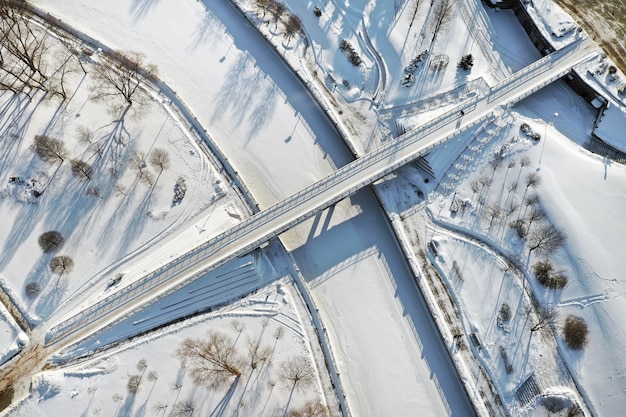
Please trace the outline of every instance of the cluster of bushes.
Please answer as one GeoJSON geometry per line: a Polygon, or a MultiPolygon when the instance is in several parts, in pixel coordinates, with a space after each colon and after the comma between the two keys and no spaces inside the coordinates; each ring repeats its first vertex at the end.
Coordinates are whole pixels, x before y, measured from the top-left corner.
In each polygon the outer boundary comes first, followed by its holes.
{"type": "Polygon", "coordinates": [[[503,346],[499,346],[499,352],[505,366],[505,370],[508,375],[512,374],[514,370],[509,358],[506,350],[503,346]]]}
{"type": "Polygon", "coordinates": [[[352,65],[357,66],[357,67],[361,65],[363,61],[350,42],[345,39],[343,39],[340,43],[339,47],[341,51],[343,51],[352,65]]]}
{"type": "Polygon", "coordinates": [[[560,271],[555,271],[553,266],[549,261],[543,260],[545,261],[540,261],[533,265],[533,271],[535,275],[538,280],[544,287],[552,289],[560,289],[564,288],[567,284],[568,280],[566,276],[560,271]]]}
{"type": "Polygon", "coordinates": [[[414,73],[428,55],[428,51],[425,50],[419,54],[412,59],[408,66],[404,68],[404,75],[401,81],[401,85],[406,87],[410,87],[414,80],[414,73]]]}
{"type": "Polygon", "coordinates": [[[572,315],[569,315],[566,319],[563,325],[563,336],[568,347],[574,350],[582,350],[588,343],[588,327],[585,321],[580,317],[572,315]]]}
{"type": "Polygon", "coordinates": [[[466,71],[470,71],[473,65],[473,56],[470,54],[466,54],[468,55],[464,55],[458,65],[458,67],[466,71]]]}
{"type": "Polygon", "coordinates": [[[295,34],[302,32],[302,25],[301,20],[298,16],[291,14],[288,8],[282,3],[277,0],[256,0],[256,5],[262,12],[264,18],[268,12],[271,16],[271,20],[277,26],[279,21],[283,22],[285,31],[284,34],[289,40],[295,34]]]}

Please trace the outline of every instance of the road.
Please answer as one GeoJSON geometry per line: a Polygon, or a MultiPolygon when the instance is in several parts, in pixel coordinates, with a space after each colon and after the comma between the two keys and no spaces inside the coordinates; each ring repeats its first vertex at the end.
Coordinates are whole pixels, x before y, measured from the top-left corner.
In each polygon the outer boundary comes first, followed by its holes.
{"type": "Polygon", "coordinates": [[[393,140],[286,199],[254,215],[238,225],[144,276],[140,277],[141,271],[129,271],[129,277],[133,282],[124,288],[75,315],[52,324],[46,338],[47,344],[56,343],[72,335],[72,340],[80,340],[81,334],[89,334],[118,320],[137,308],[139,304],[149,303],[158,296],[181,286],[198,276],[201,272],[214,268],[248,252],[282,233],[297,224],[370,184],[488,117],[498,108],[510,106],[566,74],[572,67],[595,56],[599,51],[593,42],[585,38],[579,38],[569,45],[543,58],[507,78],[492,88],[488,94],[479,96],[420,127],[393,140]]]}

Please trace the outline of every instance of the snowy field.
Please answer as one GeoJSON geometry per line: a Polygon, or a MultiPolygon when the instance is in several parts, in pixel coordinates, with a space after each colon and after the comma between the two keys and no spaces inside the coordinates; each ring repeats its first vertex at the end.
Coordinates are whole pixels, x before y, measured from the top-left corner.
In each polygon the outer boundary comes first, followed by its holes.
{"type": "Polygon", "coordinates": [[[100,355],[96,354],[83,361],[71,362],[60,370],[44,373],[34,379],[32,395],[7,415],[14,416],[46,416],[63,414],[69,416],[126,415],[130,416],[197,415],[283,415],[290,411],[302,410],[307,402],[324,404],[324,396],[330,392],[320,381],[329,381],[323,367],[319,376],[316,370],[308,384],[301,383],[293,390],[292,382],[283,376],[284,364],[293,358],[311,358],[319,355],[308,339],[313,335],[301,325],[306,322],[306,311],[298,292],[288,279],[282,279],[267,288],[215,312],[169,326],[149,336],[120,344],[100,355]],[[186,338],[205,338],[217,329],[232,343],[235,351],[244,363],[241,377],[230,379],[225,386],[210,390],[198,385],[193,378],[193,363],[181,357],[177,353],[186,338]]]}
{"type": "MultiPolygon", "coordinates": [[[[453,139],[427,156],[433,176],[412,164],[376,185],[388,213],[368,188],[287,231],[278,242],[229,263],[84,340],[53,354],[53,369],[34,376],[30,393],[7,412],[12,416],[55,415],[71,408],[76,415],[260,415],[326,415],[345,402],[344,415],[475,415],[469,400],[481,401],[485,384],[469,380],[481,365],[510,415],[539,416],[580,408],[597,415],[619,415],[626,340],[619,330],[624,288],[618,274],[626,265],[614,255],[626,231],[620,217],[626,202],[624,166],[585,151],[596,111],[558,81],[453,139]],[[193,379],[193,364],[177,355],[184,339],[224,334],[242,373],[231,373],[226,382],[209,390],[193,379]],[[545,289],[534,276],[533,266],[547,258],[547,251],[531,249],[532,232],[550,224],[567,231],[567,242],[548,254],[556,275],[568,277],[564,289],[545,289]],[[449,290],[459,321],[447,325],[440,311],[431,287],[421,294],[413,276],[436,276],[449,290]],[[562,335],[563,321],[570,314],[584,318],[590,331],[584,350],[569,349],[562,335]],[[386,216],[401,223],[412,262],[407,262],[386,216]],[[307,375],[289,379],[296,361],[307,375]],[[523,219],[527,237],[508,224],[523,219]],[[534,141],[525,125],[542,138],[534,141]]],[[[244,219],[250,212],[270,206],[398,135],[441,114],[540,58],[511,11],[492,11],[476,1],[458,1],[439,27],[443,1],[421,2],[415,14],[410,1],[285,1],[284,16],[298,16],[303,32],[285,37],[285,26],[252,0],[236,0],[243,14],[228,0],[181,1],[113,0],[101,5],[81,0],[33,0],[34,4],[114,50],[139,51],[176,93],[244,182],[257,206],[247,208],[195,134],[164,93],[148,90],[149,109],[140,117],[113,118],[104,104],[91,102],[92,75],[74,78],[72,98],[57,108],[47,103],[15,102],[7,91],[2,96],[5,135],[21,139],[9,147],[0,169],[11,181],[3,188],[0,210],[10,228],[1,228],[0,278],[31,324],[50,325],[99,301],[117,284],[106,284],[119,271],[152,269],[244,219]],[[63,138],[69,158],[89,158],[98,169],[88,187],[79,182],[69,163],[54,165],[38,160],[29,145],[38,133],[63,138]],[[73,270],[54,275],[47,266],[52,255],[40,253],[37,237],[47,230],[59,230],[66,240],[62,251],[74,260],[73,270]],[[153,162],[133,171],[133,156],[165,148],[169,158],[166,170],[153,162]],[[179,204],[173,202],[180,179],[185,178],[186,194],[179,204]],[[456,66],[467,53],[474,57],[471,72],[456,66]],[[103,148],[84,142],[85,127],[103,148]],[[18,113],[18,127],[6,123],[18,113]]],[[[541,2],[529,10],[558,46],[570,41],[576,26],[552,3],[541,2]]],[[[3,323],[6,342],[5,358],[18,351],[18,327],[3,323]]],[[[102,59],[96,50],[88,67],[102,59]]]]}

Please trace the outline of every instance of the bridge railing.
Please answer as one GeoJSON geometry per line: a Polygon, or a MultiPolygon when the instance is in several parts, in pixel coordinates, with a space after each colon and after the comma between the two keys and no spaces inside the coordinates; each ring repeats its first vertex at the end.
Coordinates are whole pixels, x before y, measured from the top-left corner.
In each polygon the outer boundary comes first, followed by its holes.
{"type": "MultiPolygon", "coordinates": [[[[97,320],[97,317],[106,314],[124,302],[161,284],[217,252],[220,248],[225,247],[222,243],[246,235],[279,217],[281,213],[307,202],[315,195],[323,193],[351,176],[362,175],[359,169],[363,165],[377,163],[395,153],[418,141],[462,116],[460,111],[476,105],[484,97],[478,96],[461,105],[457,106],[440,116],[384,145],[363,157],[348,164],[317,182],[247,219],[230,229],[208,240],[204,243],[158,268],[106,298],[100,301],[51,329],[46,337],[46,342],[50,343],[65,337],[81,326],[97,320]]],[[[330,197],[323,202],[296,214],[281,225],[276,225],[269,233],[246,244],[232,254],[226,255],[212,264],[214,266],[242,253],[243,250],[249,250],[250,246],[260,244],[284,231],[288,227],[299,222],[312,213],[337,201],[381,177],[381,172],[367,177],[363,177],[338,192],[331,193],[330,197]]],[[[545,70],[545,66],[551,66],[555,57],[565,55],[562,49],[539,60],[500,83],[491,90],[490,101],[507,93],[529,78],[545,70]]],[[[406,155],[384,170],[384,174],[403,165],[416,155],[406,155]]],[[[424,154],[437,145],[454,135],[450,134],[433,142],[428,146],[421,150],[419,154],[424,154]]],[[[549,78],[558,78],[562,72],[568,72],[568,67],[549,78]]],[[[466,129],[479,122],[483,117],[463,127],[466,129]]],[[[565,48],[573,48],[577,42],[565,48]]],[[[544,79],[543,86],[549,82],[544,79]]]]}

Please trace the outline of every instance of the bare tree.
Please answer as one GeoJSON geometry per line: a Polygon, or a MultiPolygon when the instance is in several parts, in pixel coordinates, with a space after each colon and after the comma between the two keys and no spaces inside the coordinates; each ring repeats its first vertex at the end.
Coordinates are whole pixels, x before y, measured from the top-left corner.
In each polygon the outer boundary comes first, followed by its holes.
{"type": "Polygon", "coordinates": [[[434,7],[433,36],[431,40],[431,44],[435,41],[436,37],[441,30],[448,24],[451,19],[453,12],[453,0],[439,0],[434,7]]]}
{"type": "Polygon", "coordinates": [[[146,156],[144,152],[137,152],[133,154],[134,155],[130,158],[129,165],[130,167],[140,172],[147,167],[147,160],[146,156]]]}
{"type": "Polygon", "coordinates": [[[271,357],[272,351],[269,347],[265,346],[260,346],[260,342],[248,339],[248,354],[249,364],[252,369],[256,369],[259,363],[264,363],[271,357]]]}
{"type": "Polygon", "coordinates": [[[271,15],[271,19],[275,24],[275,28],[277,28],[278,22],[287,9],[286,6],[279,1],[277,0],[270,0],[270,2],[268,10],[269,11],[271,15]]]}
{"type": "Polygon", "coordinates": [[[66,272],[71,272],[74,267],[74,262],[72,258],[66,255],[58,256],[51,259],[49,265],[52,272],[61,275],[66,272]]]}
{"type": "Polygon", "coordinates": [[[143,359],[139,360],[136,366],[139,371],[145,372],[145,368],[146,370],[148,366],[147,364],[147,360],[142,358],[143,359]]]}
{"type": "Polygon", "coordinates": [[[44,161],[52,163],[57,163],[62,164],[67,156],[67,151],[62,141],[45,135],[36,135],[35,137],[34,150],[38,157],[44,161]]]}
{"type": "Polygon", "coordinates": [[[116,394],[113,394],[112,399],[114,402],[118,404],[116,408],[116,410],[113,416],[116,417],[120,407],[121,403],[122,399],[123,401],[123,396],[118,393],[114,393],[116,394]]]}
{"type": "Polygon", "coordinates": [[[238,355],[234,347],[232,339],[225,334],[215,331],[211,331],[206,340],[189,338],[184,340],[182,345],[177,352],[178,357],[182,360],[189,360],[190,376],[195,383],[213,388],[218,388],[228,383],[233,378],[239,378],[241,374],[244,362],[242,358],[238,355]]]}
{"type": "Polygon", "coordinates": [[[537,253],[547,256],[551,255],[564,245],[567,238],[565,231],[551,224],[548,224],[530,232],[529,241],[530,248],[529,252],[537,251],[537,253]]]}
{"type": "Polygon", "coordinates": [[[172,417],[188,417],[192,416],[195,411],[196,407],[195,402],[191,399],[187,399],[180,402],[175,405],[172,411],[172,417]]]}
{"type": "Polygon", "coordinates": [[[47,64],[44,58],[49,47],[48,33],[34,25],[31,21],[20,14],[19,10],[7,1],[1,1],[0,6],[0,65],[3,75],[0,79],[0,88],[17,93],[24,93],[30,97],[28,90],[35,89],[46,92],[45,84],[48,78],[47,73],[47,64]]]}
{"type": "Polygon", "coordinates": [[[76,133],[79,141],[88,145],[90,145],[94,143],[95,137],[94,132],[90,129],[85,126],[81,125],[79,125],[76,129],[76,133]]]}
{"type": "Polygon", "coordinates": [[[258,8],[263,12],[263,18],[265,18],[266,14],[270,7],[271,0],[255,0],[255,3],[258,8]]]}
{"type": "Polygon", "coordinates": [[[131,375],[127,383],[127,389],[130,394],[136,394],[139,389],[139,388],[141,381],[141,376],[139,375],[131,375]]]}
{"type": "Polygon", "coordinates": [[[530,329],[531,333],[535,332],[542,329],[554,324],[557,317],[557,312],[555,308],[551,306],[546,307],[540,307],[537,311],[537,321],[530,329]]]}
{"type": "Polygon", "coordinates": [[[290,14],[285,25],[285,35],[289,42],[293,36],[302,32],[302,23],[300,17],[296,15],[290,14]]]}
{"type": "Polygon", "coordinates": [[[517,181],[513,181],[507,186],[507,190],[509,194],[516,191],[518,187],[518,183],[517,181]]]}
{"type": "Polygon", "coordinates": [[[91,181],[93,174],[93,169],[91,165],[83,160],[73,159],[71,162],[71,170],[73,175],[82,180],[91,181]]]}
{"type": "Polygon", "coordinates": [[[479,183],[483,189],[485,187],[490,187],[492,183],[492,179],[486,176],[484,176],[478,179],[479,183]]]}
{"type": "Polygon", "coordinates": [[[143,170],[137,173],[140,181],[145,184],[149,186],[151,186],[155,184],[155,180],[154,176],[152,172],[145,170],[143,170]]]}
{"type": "Polygon", "coordinates": [[[56,251],[62,248],[64,244],[65,240],[59,231],[49,231],[45,232],[39,236],[38,241],[40,247],[44,253],[51,253],[56,251]]]}
{"type": "Polygon", "coordinates": [[[0,3],[0,89],[8,90],[17,93],[23,93],[31,97],[30,91],[35,90],[42,91],[50,97],[60,97],[63,101],[68,97],[67,86],[67,79],[81,68],[86,74],[75,48],[68,39],[50,36],[47,29],[33,22],[19,7],[15,7],[15,2],[4,0],[0,3]]]}
{"type": "Polygon", "coordinates": [[[528,227],[530,228],[533,222],[536,221],[540,221],[546,219],[546,214],[544,210],[540,207],[536,205],[533,205],[527,217],[528,219],[528,227]]]}
{"type": "Polygon", "coordinates": [[[472,201],[473,199],[473,195],[475,195],[480,189],[480,184],[479,180],[474,180],[472,181],[471,181],[470,185],[472,192],[472,201]]]}
{"type": "Polygon", "coordinates": [[[494,157],[490,160],[489,164],[493,171],[494,172],[503,164],[503,160],[501,156],[498,154],[497,154],[493,156],[494,157]]]}
{"type": "Polygon", "coordinates": [[[524,156],[520,161],[520,170],[527,166],[529,166],[531,163],[531,161],[529,157],[528,156],[524,156]]]}
{"type": "Polygon", "coordinates": [[[512,200],[509,202],[508,207],[506,210],[506,215],[507,217],[511,215],[516,212],[519,208],[520,207],[519,204],[515,203],[512,198],[512,200]]]}
{"type": "Polygon", "coordinates": [[[142,54],[134,52],[122,52],[120,60],[107,60],[100,63],[95,67],[91,99],[98,102],[103,101],[109,103],[111,111],[115,114],[121,116],[133,106],[135,114],[139,114],[149,102],[149,96],[143,87],[156,76],[157,67],[146,62],[142,54]]]}
{"type": "Polygon", "coordinates": [[[300,408],[291,411],[286,415],[289,417],[327,417],[331,415],[331,412],[328,406],[325,405],[318,399],[306,401],[300,408]]]}
{"type": "Polygon", "coordinates": [[[529,173],[526,177],[526,188],[532,187],[534,188],[538,186],[541,182],[541,178],[538,173],[532,172],[533,173],[529,173]]]}
{"type": "Polygon", "coordinates": [[[414,23],[417,16],[419,10],[419,6],[421,5],[422,0],[410,0],[409,6],[410,8],[410,16],[409,31],[414,23]]]}
{"type": "Polygon", "coordinates": [[[114,188],[115,195],[118,196],[122,196],[124,197],[128,195],[128,191],[126,187],[122,184],[117,184],[114,188]]]}
{"type": "Polygon", "coordinates": [[[303,390],[312,384],[314,380],[314,371],[306,357],[299,356],[297,357],[291,357],[281,364],[281,368],[279,374],[284,380],[291,383],[292,390],[296,389],[303,390]]]}
{"type": "Polygon", "coordinates": [[[82,70],[83,74],[87,73],[78,55],[72,49],[72,47],[64,42],[59,38],[61,41],[62,48],[57,48],[54,52],[50,54],[50,67],[55,69],[50,74],[47,85],[48,94],[52,97],[58,97],[63,101],[67,99],[69,95],[68,88],[68,80],[73,74],[77,74],[82,70]]]}
{"type": "Polygon", "coordinates": [[[273,337],[276,339],[274,340],[279,340],[284,334],[284,327],[282,326],[278,326],[280,327],[277,327],[273,334],[273,337]]]}
{"type": "Polygon", "coordinates": [[[241,323],[239,320],[235,319],[234,318],[231,322],[231,325],[235,331],[239,334],[244,330],[245,326],[245,324],[241,323]]]}
{"type": "Polygon", "coordinates": [[[516,162],[515,159],[511,159],[508,163],[507,166],[507,170],[514,168],[516,166],[516,162]]]}
{"type": "Polygon", "coordinates": [[[165,149],[159,148],[155,148],[150,152],[149,159],[149,163],[159,170],[159,173],[161,173],[165,170],[169,169],[171,165],[169,153],[165,149]]]}
{"type": "Polygon", "coordinates": [[[495,205],[488,206],[486,207],[485,214],[486,216],[489,220],[489,227],[491,227],[493,223],[498,221],[501,219],[502,215],[502,210],[500,206],[493,204],[495,205]]]}
{"type": "Polygon", "coordinates": [[[156,382],[159,378],[157,371],[152,370],[154,371],[150,371],[147,376],[147,379],[152,382],[156,382]]]}
{"type": "Polygon", "coordinates": [[[158,402],[152,407],[154,412],[158,413],[161,412],[164,414],[165,414],[165,412],[169,406],[166,403],[162,402],[158,402]]]}
{"type": "Polygon", "coordinates": [[[533,193],[533,194],[528,195],[525,200],[525,204],[527,207],[536,206],[539,202],[539,197],[537,194],[533,193]]]}

